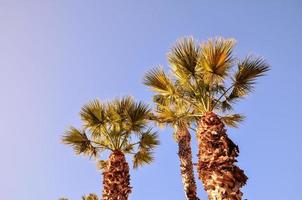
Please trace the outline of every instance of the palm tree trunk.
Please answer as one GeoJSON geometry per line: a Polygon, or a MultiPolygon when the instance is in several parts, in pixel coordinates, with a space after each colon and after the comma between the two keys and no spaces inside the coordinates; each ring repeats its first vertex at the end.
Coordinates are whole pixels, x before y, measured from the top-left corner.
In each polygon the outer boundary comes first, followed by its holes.
{"type": "Polygon", "coordinates": [[[179,151],[178,149],[178,155],[180,160],[180,164],[182,180],[186,197],[187,200],[199,200],[196,193],[196,189],[197,189],[195,180],[194,175],[192,159],[191,142],[191,136],[187,128],[186,127],[178,126],[177,129],[177,139],[179,151]]]}
{"type": "Polygon", "coordinates": [[[115,152],[112,152],[108,159],[107,164],[103,172],[103,185],[104,187],[102,195],[102,200],[127,200],[130,193],[131,193],[130,180],[129,167],[127,162],[126,161],[125,156],[122,152],[118,151],[113,151],[115,152]]]}
{"type": "Polygon", "coordinates": [[[242,196],[241,187],[245,185],[247,180],[247,177],[241,169],[234,164],[237,162],[236,158],[239,152],[238,146],[231,141],[227,135],[224,125],[216,114],[211,112],[208,112],[201,118],[198,124],[197,136],[199,145],[198,160],[198,169],[199,179],[202,181],[206,191],[210,200],[241,200],[242,196]]]}

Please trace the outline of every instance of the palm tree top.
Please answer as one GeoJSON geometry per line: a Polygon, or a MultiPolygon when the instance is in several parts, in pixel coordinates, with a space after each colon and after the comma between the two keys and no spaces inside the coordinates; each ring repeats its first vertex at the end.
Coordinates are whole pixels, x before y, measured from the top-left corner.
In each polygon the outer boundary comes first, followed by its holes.
{"type": "MultiPolygon", "coordinates": [[[[82,107],[80,114],[82,120],[84,124],[82,129],[71,127],[64,134],[62,141],[67,145],[71,145],[77,154],[81,154],[97,158],[100,153],[107,150],[113,152],[119,151],[125,154],[129,154],[133,155],[133,162],[135,168],[141,165],[149,163],[153,160],[152,152],[159,143],[158,136],[148,125],[151,112],[150,108],[142,102],[135,102],[132,97],[127,96],[120,99],[116,99],[110,102],[103,102],[96,100],[90,102],[82,107]]],[[[98,163],[102,164],[103,160],[98,163]]]]}
{"type": "Polygon", "coordinates": [[[199,116],[205,113],[214,111],[223,115],[222,120],[228,125],[236,127],[238,123],[244,119],[243,115],[235,114],[228,114],[232,109],[233,104],[253,91],[257,78],[263,76],[270,68],[264,59],[260,57],[250,55],[241,60],[235,56],[233,52],[236,42],[233,38],[225,39],[221,37],[213,38],[199,44],[191,37],[180,39],[174,46],[168,54],[168,60],[170,68],[170,74],[164,72],[163,68],[157,67],[147,72],[144,78],[144,84],[151,88],[155,92],[154,99],[157,108],[156,111],[158,118],[167,123],[172,112],[174,115],[174,122],[180,120],[190,121],[193,116],[199,116]],[[176,103],[181,103],[181,112],[175,112],[176,108],[179,108],[176,103]]]}

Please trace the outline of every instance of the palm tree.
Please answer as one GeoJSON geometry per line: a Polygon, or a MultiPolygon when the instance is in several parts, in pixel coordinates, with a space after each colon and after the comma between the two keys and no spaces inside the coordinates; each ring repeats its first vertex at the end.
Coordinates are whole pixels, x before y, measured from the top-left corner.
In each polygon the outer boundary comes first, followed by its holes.
{"type": "MultiPolygon", "coordinates": [[[[180,168],[184,191],[187,200],[200,200],[197,196],[197,189],[194,174],[192,158],[191,141],[191,136],[189,131],[193,118],[189,116],[191,109],[191,104],[175,95],[174,94],[180,93],[180,86],[179,82],[173,80],[161,69],[153,69],[146,73],[144,80],[144,84],[151,88],[156,94],[154,95],[153,100],[156,104],[154,120],[160,125],[164,124],[167,125],[171,125],[174,129],[174,134],[176,141],[178,145],[178,154],[180,162],[180,168]]],[[[194,54],[198,53],[196,48],[191,48],[185,53],[194,54]]]]}
{"type": "Polygon", "coordinates": [[[103,103],[97,100],[93,101],[82,107],[80,114],[85,126],[81,130],[71,127],[65,134],[62,139],[63,143],[72,146],[77,154],[81,154],[96,158],[101,154],[105,156],[105,151],[110,153],[108,160],[99,160],[98,165],[103,171],[103,187],[102,200],[127,200],[131,192],[129,168],[125,155],[129,154],[133,156],[133,167],[136,168],[142,165],[151,163],[153,159],[152,153],[154,148],[159,144],[157,133],[147,126],[151,112],[147,105],[141,102],[136,103],[131,97],[126,97],[107,103],[103,103]]]}
{"type": "Polygon", "coordinates": [[[176,44],[169,55],[169,61],[176,88],[172,89],[165,87],[165,74],[159,69],[153,69],[152,73],[153,77],[157,77],[157,81],[156,85],[160,87],[161,93],[166,98],[178,98],[190,105],[187,111],[188,116],[195,117],[195,124],[197,127],[197,136],[199,148],[198,157],[198,174],[211,200],[236,200],[242,198],[241,187],[246,184],[247,178],[243,171],[238,167],[235,164],[239,151],[238,146],[233,143],[226,133],[225,124],[232,127],[237,127],[244,117],[238,114],[230,114],[232,110],[232,104],[244,97],[253,90],[256,78],[264,75],[270,69],[267,63],[261,58],[253,56],[249,56],[241,61],[233,57],[233,50],[236,40],[219,38],[209,40],[197,46],[192,38],[185,38],[176,44]],[[231,74],[231,68],[237,64],[237,70],[231,74]]]}

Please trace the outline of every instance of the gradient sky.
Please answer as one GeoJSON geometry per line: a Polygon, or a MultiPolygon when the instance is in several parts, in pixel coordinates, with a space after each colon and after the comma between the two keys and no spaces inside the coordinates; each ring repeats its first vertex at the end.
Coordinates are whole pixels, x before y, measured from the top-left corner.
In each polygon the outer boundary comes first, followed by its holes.
{"type": "MultiPolygon", "coordinates": [[[[248,183],[244,188],[244,197],[250,200],[301,200],[301,195],[302,163],[301,148],[302,132],[298,127],[301,123],[301,86],[302,6],[301,1],[280,1],[276,0],[260,1],[232,1],[155,0],[151,1],[143,0],[132,1],[128,0],[84,0],[0,0],[0,87],[1,91],[0,106],[1,113],[0,118],[1,157],[0,170],[0,192],[2,200],[53,200],[63,196],[76,200],[83,194],[94,192],[101,194],[101,174],[97,171],[93,161],[81,156],[75,156],[71,148],[60,144],[60,136],[69,125],[80,126],[79,111],[82,105],[95,98],[106,100],[128,94],[146,102],[150,101],[151,94],[146,87],[141,84],[143,75],[149,69],[158,64],[167,65],[166,54],[177,39],[183,36],[193,36],[200,41],[210,37],[219,36],[236,38],[238,42],[235,53],[241,57],[249,53],[263,56],[272,66],[272,70],[258,82],[256,92],[237,104],[236,111],[246,115],[247,119],[239,129],[229,129],[229,135],[240,147],[239,165],[244,169],[249,177],[248,183]]],[[[184,199],[179,169],[176,144],[172,138],[170,129],[159,130],[162,145],[156,151],[156,160],[153,164],[140,169],[131,171],[133,191],[130,200],[161,200],[184,199]]],[[[207,198],[200,184],[198,194],[203,200],[207,198]]],[[[194,136],[193,149],[196,156],[196,144],[194,136]]]]}

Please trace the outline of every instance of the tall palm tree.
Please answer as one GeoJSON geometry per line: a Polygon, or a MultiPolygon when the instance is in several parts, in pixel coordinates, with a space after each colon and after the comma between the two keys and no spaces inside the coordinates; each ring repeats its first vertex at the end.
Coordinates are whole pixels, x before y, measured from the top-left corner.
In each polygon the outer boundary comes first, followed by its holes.
{"type": "Polygon", "coordinates": [[[72,127],[64,134],[62,141],[66,144],[72,146],[77,154],[81,154],[97,158],[99,154],[106,155],[105,151],[109,152],[109,158],[106,160],[99,160],[98,165],[103,171],[103,185],[102,200],[127,200],[131,192],[129,168],[125,155],[129,154],[133,156],[133,167],[136,168],[142,165],[151,163],[153,159],[152,153],[154,148],[159,144],[157,133],[148,128],[148,122],[151,112],[147,105],[141,102],[136,103],[131,97],[125,97],[108,103],[103,103],[97,100],[92,101],[83,107],[80,113],[84,126],[82,131],[72,127]]]}
{"type": "MultiPolygon", "coordinates": [[[[180,87],[180,83],[174,80],[170,77],[161,69],[153,69],[146,73],[144,80],[144,84],[151,88],[156,94],[154,95],[153,100],[156,104],[155,115],[154,119],[160,124],[171,125],[174,129],[174,134],[176,141],[178,144],[178,154],[180,162],[180,168],[184,191],[187,200],[200,200],[197,196],[197,188],[194,176],[193,164],[192,159],[191,140],[191,136],[189,131],[193,118],[189,115],[192,109],[191,104],[175,95],[182,92],[180,87]]],[[[188,54],[192,57],[198,53],[198,49],[193,46],[188,46],[185,53],[188,54]]],[[[172,55],[170,61],[173,60],[172,55]]]]}
{"type": "MultiPolygon", "coordinates": [[[[262,76],[269,70],[269,66],[262,58],[250,56],[240,61],[233,56],[233,50],[236,40],[219,38],[211,39],[197,47],[197,46],[192,38],[187,38],[180,41],[173,47],[169,57],[169,62],[174,80],[177,84],[177,89],[171,89],[162,87],[162,93],[166,98],[171,97],[181,99],[192,106],[188,110],[189,116],[195,117],[195,123],[197,127],[197,136],[199,148],[198,157],[198,174],[211,200],[236,200],[242,198],[241,187],[246,184],[247,178],[243,171],[238,167],[235,164],[239,151],[238,146],[233,143],[226,133],[225,124],[232,127],[237,127],[239,122],[243,120],[244,116],[237,114],[229,114],[232,110],[232,104],[244,97],[253,90],[255,81],[258,77],[262,76]],[[237,66],[236,72],[231,73],[232,66],[237,66]],[[192,53],[192,49],[196,49],[196,53],[192,53]]],[[[160,69],[153,69],[153,77],[157,77],[157,81],[156,85],[166,85],[164,82],[165,78],[160,69]]]]}

